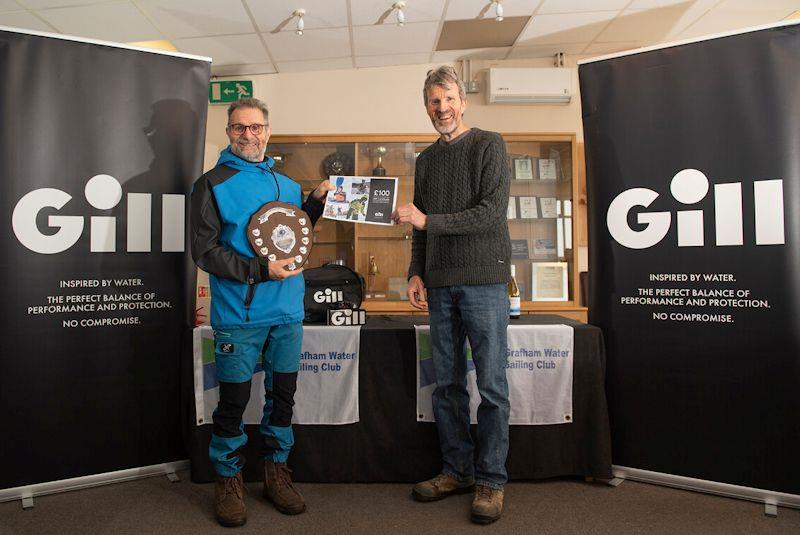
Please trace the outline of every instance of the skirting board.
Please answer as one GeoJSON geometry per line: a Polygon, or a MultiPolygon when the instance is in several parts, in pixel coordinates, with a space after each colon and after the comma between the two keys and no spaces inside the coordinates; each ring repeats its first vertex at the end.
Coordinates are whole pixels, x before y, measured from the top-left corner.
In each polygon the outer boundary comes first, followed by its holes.
{"type": "Polygon", "coordinates": [[[638,469],[621,466],[613,465],[612,472],[616,477],[688,490],[701,492],[757,502],[766,504],[800,509],[800,495],[790,494],[717,482],[638,469]]]}
{"type": "Polygon", "coordinates": [[[162,475],[189,468],[189,460],[181,460],[167,463],[86,476],[35,484],[0,490],[0,502],[31,498],[56,493],[76,490],[148,477],[162,475]]]}

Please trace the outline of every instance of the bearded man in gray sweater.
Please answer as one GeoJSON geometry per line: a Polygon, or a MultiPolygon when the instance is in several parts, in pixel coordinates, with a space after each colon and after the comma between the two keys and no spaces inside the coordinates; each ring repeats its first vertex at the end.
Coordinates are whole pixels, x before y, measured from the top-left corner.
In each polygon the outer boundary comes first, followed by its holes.
{"type": "Polygon", "coordinates": [[[408,298],[413,307],[429,311],[433,362],[437,379],[433,404],[443,461],[442,472],[433,478],[415,485],[411,494],[417,501],[435,501],[454,494],[474,491],[471,512],[473,522],[488,524],[500,518],[503,506],[503,488],[507,478],[505,464],[508,447],[508,388],[506,376],[507,329],[509,314],[507,283],[510,278],[510,242],[506,214],[510,187],[505,145],[499,134],[465,126],[462,118],[467,105],[464,85],[452,67],[444,66],[429,72],[422,91],[426,110],[440,138],[420,154],[416,162],[414,200],[392,213],[395,223],[413,225],[412,255],[408,275],[408,298]],[[470,343],[480,397],[475,445],[470,433],[469,395],[466,386],[467,359],[464,349],[466,339],[470,343]]]}

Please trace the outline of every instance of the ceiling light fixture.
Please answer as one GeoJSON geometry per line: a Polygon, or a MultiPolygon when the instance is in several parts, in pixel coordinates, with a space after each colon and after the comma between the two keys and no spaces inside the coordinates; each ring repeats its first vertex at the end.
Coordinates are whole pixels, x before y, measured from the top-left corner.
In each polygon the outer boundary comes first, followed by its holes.
{"type": "Polygon", "coordinates": [[[296,34],[302,37],[304,28],[304,22],[303,18],[306,13],[306,10],[302,8],[295,10],[291,15],[298,18],[296,34]]]}
{"type": "Polygon", "coordinates": [[[397,16],[397,22],[398,26],[403,27],[405,22],[405,15],[403,10],[406,6],[406,1],[397,1],[392,5],[392,9],[397,11],[396,18],[397,16]]]}
{"type": "Polygon", "coordinates": [[[504,17],[504,12],[502,4],[502,0],[493,0],[492,4],[494,5],[495,9],[495,21],[499,22],[503,21],[504,17]]]}

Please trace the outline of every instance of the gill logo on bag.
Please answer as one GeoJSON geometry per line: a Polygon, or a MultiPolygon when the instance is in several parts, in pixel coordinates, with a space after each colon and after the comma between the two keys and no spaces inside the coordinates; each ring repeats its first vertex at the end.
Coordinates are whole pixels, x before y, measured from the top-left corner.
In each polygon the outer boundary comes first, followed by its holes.
{"type": "MultiPolygon", "coordinates": [[[[42,254],[56,254],[68,250],[81,238],[84,229],[85,217],[78,215],[48,215],[47,220],[48,229],[57,229],[55,233],[43,234],[37,225],[37,218],[42,210],[49,208],[60,210],[73,198],[66,192],[53,188],[41,188],[27,193],[17,202],[12,215],[12,225],[14,233],[21,244],[32,251],[42,254]]],[[[151,252],[152,193],[127,193],[126,252],[151,252]]],[[[185,248],[185,194],[162,194],[162,205],[161,252],[183,252],[185,248]]],[[[118,205],[123,195],[121,184],[113,176],[101,174],[93,177],[86,184],[84,194],[90,205],[99,210],[110,210],[118,205]]],[[[116,232],[116,216],[90,216],[90,252],[115,252],[117,247],[116,232]]]]}
{"type": "MultiPolygon", "coordinates": [[[[645,188],[631,188],[617,195],[609,205],[606,221],[610,233],[614,240],[625,247],[633,249],[646,249],[659,243],[669,231],[672,223],[672,214],[668,212],[639,212],[635,220],[645,228],[638,230],[632,229],[628,222],[629,214],[634,207],[640,206],[646,208],[659,196],[658,192],[645,188]]],[[[783,179],[753,181],[753,211],[756,245],[780,245],[785,243],[784,222],[783,179]]],[[[716,246],[740,246],[744,244],[742,194],[742,182],[714,184],[714,225],[716,246]]],[[[709,189],[709,181],[701,171],[694,169],[684,169],[674,175],[669,188],[674,199],[685,205],[695,204],[705,198],[709,189]]],[[[704,214],[702,210],[677,210],[677,231],[678,247],[699,247],[704,245],[704,214]]]]}
{"type": "Polygon", "coordinates": [[[315,302],[320,303],[334,303],[343,301],[343,292],[331,290],[329,287],[324,290],[320,290],[314,293],[313,298],[315,302]]]}

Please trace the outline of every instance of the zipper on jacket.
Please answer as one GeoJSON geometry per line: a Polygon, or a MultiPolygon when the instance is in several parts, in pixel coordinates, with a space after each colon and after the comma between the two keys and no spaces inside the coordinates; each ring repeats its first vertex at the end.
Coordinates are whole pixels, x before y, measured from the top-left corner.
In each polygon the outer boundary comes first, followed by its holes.
{"type": "Polygon", "coordinates": [[[245,321],[248,322],[250,321],[249,315],[251,302],[253,301],[256,285],[255,287],[254,279],[250,278],[248,281],[248,287],[246,296],[244,304],[246,314],[245,321]]]}

